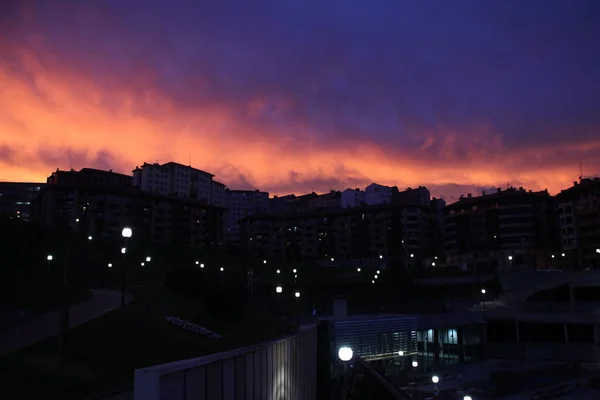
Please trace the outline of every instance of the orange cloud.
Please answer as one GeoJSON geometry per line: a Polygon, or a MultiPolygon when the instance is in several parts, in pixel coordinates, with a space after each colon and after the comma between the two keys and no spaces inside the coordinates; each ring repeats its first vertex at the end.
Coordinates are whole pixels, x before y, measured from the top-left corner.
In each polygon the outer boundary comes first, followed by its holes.
{"type": "MultiPolygon", "coordinates": [[[[406,148],[385,148],[365,140],[344,140],[326,145],[310,140],[314,133],[309,125],[268,131],[263,127],[241,125],[236,109],[226,104],[206,104],[193,109],[179,107],[147,83],[134,91],[127,81],[108,87],[67,68],[51,69],[44,66],[34,54],[26,49],[11,49],[19,61],[17,66],[0,63],[0,180],[41,181],[55,168],[109,167],[125,173],[145,161],[175,161],[187,164],[190,159],[193,166],[215,173],[217,179],[233,186],[242,180],[262,189],[287,188],[297,193],[313,189],[317,181],[320,190],[327,190],[327,185],[338,184],[337,190],[372,181],[397,186],[435,185],[441,193],[445,185],[482,186],[505,186],[508,181],[534,189],[549,188],[553,193],[570,185],[578,173],[578,157],[600,149],[600,140],[557,147],[547,143],[535,148],[510,149],[503,143],[502,135],[484,124],[476,124],[470,132],[459,132],[443,127],[431,132],[419,132],[406,148]],[[291,179],[297,180],[290,188],[285,184],[291,179]],[[568,155],[568,159],[560,159],[561,154],[568,155]]],[[[267,111],[275,112],[294,106],[282,99],[271,102],[263,96],[257,96],[256,100],[247,105],[243,112],[251,116],[267,111]]],[[[151,74],[137,82],[151,82],[151,74]]],[[[597,170],[599,164],[589,166],[597,170]]]]}

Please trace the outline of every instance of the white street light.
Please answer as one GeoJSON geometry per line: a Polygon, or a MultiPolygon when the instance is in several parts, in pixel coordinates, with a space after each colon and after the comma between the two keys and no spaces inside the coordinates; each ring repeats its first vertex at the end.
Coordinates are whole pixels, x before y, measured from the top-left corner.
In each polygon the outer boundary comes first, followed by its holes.
{"type": "Polygon", "coordinates": [[[380,270],[377,270],[376,274],[380,274],[380,270]]]}
{"type": "Polygon", "coordinates": [[[283,289],[281,286],[277,286],[276,289],[276,293],[282,293],[283,289]]]}
{"type": "Polygon", "coordinates": [[[275,273],[280,274],[280,270],[279,269],[275,271],[277,272],[275,273]]]}
{"type": "Polygon", "coordinates": [[[435,266],[437,264],[434,262],[432,262],[432,266],[435,266]]]}
{"type": "Polygon", "coordinates": [[[414,254],[410,254],[410,257],[413,258],[414,258],[414,254]]]}
{"type": "Polygon", "coordinates": [[[300,297],[300,292],[295,292],[295,297],[298,298],[300,297]]]}
{"type": "Polygon", "coordinates": [[[297,278],[297,275],[294,275],[294,278],[297,278]]]}
{"type": "Polygon", "coordinates": [[[141,262],[141,265],[142,267],[146,265],[145,264],[144,262],[141,262]]]}
{"type": "Polygon", "coordinates": [[[418,363],[417,361],[413,361],[412,363],[412,367],[414,368],[418,367],[418,363]]]}
{"type": "Polygon", "coordinates": [[[297,273],[297,269],[293,269],[293,273],[297,273]]]}
{"type": "Polygon", "coordinates": [[[266,264],[267,262],[267,260],[263,260],[263,264],[266,264]]]}
{"type": "Polygon", "coordinates": [[[565,257],[565,253],[561,253],[561,256],[564,257],[565,257]]]}
{"type": "Polygon", "coordinates": [[[224,270],[223,266],[222,268],[221,266],[220,271],[223,272],[224,270]]]}
{"type": "Polygon", "coordinates": [[[375,280],[372,280],[372,284],[375,284],[375,280]]]}
{"type": "Polygon", "coordinates": [[[124,227],[122,231],[122,237],[125,238],[131,238],[133,233],[131,228],[127,227],[124,227]]]}
{"type": "Polygon", "coordinates": [[[202,263],[200,264],[200,268],[202,268],[203,269],[205,265],[202,263]]]}
{"type": "Polygon", "coordinates": [[[481,293],[484,294],[486,294],[486,289],[481,289],[481,293]]]}
{"type": "Polygon", "coordinates": [[[383,259],[383,255],[380,255],[379,258],[382,259],[383,259]]]}
{"type": "Polygon", "coordinates": [[[147,256],[149,257],[146,257],[145,261],[146,259],[146,262],[150,262],[151,261],[151,257],[147,256]]]}
{"type": "Polygon", "coordinates": [[[121,249],[121,253],[124,254],[126,253],[126,248],[124,247],[122,248],[121,249]]]}
{"type": "Polygon", "coordinates": [[[108,263],[108,268],[112,268],[112,263],[108,263]]]}
{"type": "Polygon", "coordinates": [[[401,349],[398,353],[399,356],[403,356],[404,354],[404,353],[401,349]]]}
{"type": "Polygon", "coordinates": [[[555,255],[553,254],[552,253],[551,258],[555,258],[555,255]]]}
{"type": "Polygon", "coordinates": [[[600,248],[597,248],[596,250],[597,251],[595,252],[600,254],[600,248]]]}
{"type": "Polygon", "coordinates": [[[357,272],[361,272],[361,268],[357,268],[357,272]]]}
{"type": "Polygon", "coordinates": [[[92,240],[92,236],[88,236],[88,240],[91,241],[92,240]]]}
{"type": "Polygon", "coordinates": [[[353,351],[352,350],[350,347],[341,347],[338,352],[338,356],[342,362],[343,361],[346,362],[352,359],[353,355],[353,351]]]}
{"type": "Polygon", "coordinates": [[[436,260],[439,258],[436,256],[433,258],[436,260]]]}
{"type": "Polygon", "coordinates": [[[76,218],[75,221],[77,223],[80,221],[79,218],[76,218]]]}
{"type": "Polygon", "coordinates": [[[471,396],[466,395],[466,396],[463,397],[463,400],[472,400],[471,396]]]}
{"type": "Polygon", "coordinates": [[[511,261],[513,260],[513,257],[512,256],[508,256],[508,260],[511,261]]]}
{"type": "Polygon", "coordinates": [[[334,258],[332,256],[331,261],[332,262],[334,262],[334,258]]]}
{"type": "Polygon", "coordinates": [[[199,261],[195,261],[195,264],[198,265],[199,265],[199,261]]]}
{"type": "Polygon", "coordinates": [[[439,377],[435,375],[432,377],[432,381],[435,385],[436,384],[439,382],[439,377]]]}
{"type": "Polygon", "coordinates": [[[47,261],[52,261],[53,260],[53,256],[52,255],[48,255],[47,257],[47,261]]]}

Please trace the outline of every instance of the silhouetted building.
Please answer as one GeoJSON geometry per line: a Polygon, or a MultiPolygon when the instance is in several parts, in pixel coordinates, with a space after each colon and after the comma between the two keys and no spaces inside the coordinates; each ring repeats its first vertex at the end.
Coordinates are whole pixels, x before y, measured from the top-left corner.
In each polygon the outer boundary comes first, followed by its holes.
{"type": "Polygon", "coordinates": [[[40,183],[14,182],[0,182],[0,218],[9,218],[18,219],[26,221],[30,219],[32,210],[32,203],[34,203],[38,195],[40,190],[46,184],[40,183]]]}
{"type": "Polygon", "coordinates": [[[201,248],[215,248],[221,243],[222,229],[221,215],[224,209],[195,201],[144,192],[136,188],[87,184],[57,184],[44,186],[40,193],[36,208],[37,222],[42,225],[60,228],[73,228],[77,226],[92,236],[99,236],[120,239],[123,226],[130,226],[134,229],[136,237],[152,243],[169,244],[201,248]]]}
{"type": "Polygon", "coordinates": [[[82,170],[76,171],[72,169],[68,171],[62,171],[58,169],[47,178],[47,184],[52,185],[56,184],[67,185],[88,185],[102,187],[132,187],[132,176],[114,172],[111,170],[106,171],[90,168],[83,168],[82,170]]]}
{"type": "Polygon", "coordinates": [[[348,208],[335,208],[303,212],[297,211],[280,214],[268,214],[251,216],[241,221],[243,243],[249,253],[257,257],[268,257],[292,261],[327,260],[334,258],[337,262],[343,260],[369,258],[395,258],[407,263],[432,254],[432,212],[430,206],[411,206],[385,204],[348,208]]]}
{"type": "Polygon", "coordinates": [[[224,215],[225,227],[225,239],[227,244],[233,246],[239,246],[240,242],[240,228],[239,221],[248,216],[258,213],[263,214],[268,212],[269,204],[269,193],[256,190],[230,190],[228,188],[225,192],[224,203],[227,210],[224,215]]]}
{"type": "Polygon", "coordinates": [[[560,225],[560,230],[563,252],[567,253],[568,257],[574,256],[581,268],[600,268],[600,253],[596,250],[600,248],[600,177],[590,179],[582,179],[578,182],[574,182],[572,187],[562,191],[556,196],[558,203],[558,213],[560,225]]]}
{"type": "Polygon", "coordinates": [[[497,189],[495,193],[463,197],[458,202],[448,205],[444,210],[444,241],[448,264],[470,269],[492,269],[499,267],[527,266],[532,267],[549,266],[552,254],[558,250],[558,220],[554,198],[549,195],[547,191],[533,192],[520,188],[510,188],[506,190],[497,189]]]}

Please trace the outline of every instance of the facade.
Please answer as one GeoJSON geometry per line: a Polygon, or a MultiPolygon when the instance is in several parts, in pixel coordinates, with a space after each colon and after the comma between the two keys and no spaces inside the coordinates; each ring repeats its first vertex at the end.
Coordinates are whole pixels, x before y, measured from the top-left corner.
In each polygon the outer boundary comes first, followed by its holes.
{"type": "Polygon", "coordinates": [[[44,226],[71,228],[77,227],[92,236],[98,236],[119,239],[123,226],[130,226],[134,229],[136,237],[141,237],[150,243],[179,245],[200,248],[215,248],[220,244],[222,232],[221,219],[223,209],[194,201],[148,193],[132,187],[114,187],[79,184],[75,185],[51,184],[41,189],[36,208],[37,222],[44,226]]]}
{"type": "Polygon", "coordinates": [[[223,207],[225,206],[225,197],[226,185],[218,181],[212,180],[211,184],[212,188],[211,191],[211,199],[210,203],[216,206],[223,207]]]}
{"type": "Polygon", "coordinates": [[[164,196],[173,195],[183,199],[188,199],[210,203],[213,196],[213,175],[204,171],[174,162],[170,162],[162,165],[157,163],[151,164],[145,163],[140,167],[136,167],[133,171],[133,186],[141,189],[142,191],[164,196]]]}
{"type": "Polygon", "coordinates": [[[16,182],[0,182],[0,218],[9,218],[20,219],[26,221],[31,218],[32,206],[40,191],[46,184],[40,183],[16,182]]]}
{"type": "Polygon", "coordinates": [[[268,257],[293,261],[314,261],[334,259],[339,260],[387,258],[391,257],[409,262],[428,255],[432,251],[432,214],[430,206],[411,206],[385,204],[348,208],[337,208],[304,212],[292,212],[280,214],[267,214],[251,216],[241,222],[243,243],[249,253],[258,257],[268,257]]]}
{"type": "Polygon", "coordinates": [[[83,168],[82,170],[76,171],[72,169],[68,171],[62,171],[58,169],[47,178],[47,185],[53,185],[57,184],[66,185],[84,185],[108,187],[132,187],[132,176],[113,172],[111,169],[107,171],[90,168],[83,168]]]}
{"type": "Polygon", "coordinates": [[[348,208],[357,207],[366,204],[366,193],[357,188],[355,189],[350,189],[348,188],[341,193],[341,208],[348,208]]]}
{"type": "Polygon", "coordinates": [[[225,192],[224,204],[227,209],[224,216],[225,234],[225,240],[228,245],[235,246],[240,246],[240,228],[239,221],[246,217],[253,215],[257,213],[264,214],[268,212],[269,204],[269,194],[266,192],[261,192],[257,190],[227,190],[225,192]]]}
{"type": "Polygon", "coordinates": [[[562,191],[557,196],[561,241],[563,252],[577,260],[580,268],[600,268],[600,253],[596,250],[600,248],[600,177],[591,179],[582,179],[578,182],[574,182],[572,187],[562,191]]]}
{"type": "Polygon", "coordinates": [[[370,205],[383,204],[387,204],[392,202],[394,188],[373,183],[365,188],[365,200],[366,204],[370,205]]]}
{"type": "Polygon", "coordinates": [[[449,205],[444,209],[444,244],[447,257],[447,264],[457,266],[463,269],[480,270],[500,268],[523,267],[541,268],[550,266],[552,255],[558,250],[558,221],[554,198],[549,195],[547,191],[533,192],[520,188],[510,188],[506,190],[497,189],[495,193],[474,197],[470,195],[462,198],[457,202],[449,205]]]}

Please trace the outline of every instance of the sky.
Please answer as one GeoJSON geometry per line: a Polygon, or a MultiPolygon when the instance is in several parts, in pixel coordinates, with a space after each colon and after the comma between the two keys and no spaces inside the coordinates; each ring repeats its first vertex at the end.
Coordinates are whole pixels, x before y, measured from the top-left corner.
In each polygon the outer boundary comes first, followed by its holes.
{"type": "Polygon", "coordinates": [[[144,162],[178,162],[206,170],[233,189],[260,189],[279,195],[365,186],[372,182],[406,188],[426,185],[434,195],[453,200],[460,195],[508,185],[555,193],[571,185],[583,169],[584,176],[600,174],[600,4],[598,0],[370,0],[236,0],[60,0],[4,0],[0,2],[0,181],[43,181],[55,169],[94,167],[127,173],[144,162]]]}

